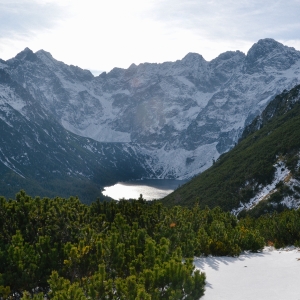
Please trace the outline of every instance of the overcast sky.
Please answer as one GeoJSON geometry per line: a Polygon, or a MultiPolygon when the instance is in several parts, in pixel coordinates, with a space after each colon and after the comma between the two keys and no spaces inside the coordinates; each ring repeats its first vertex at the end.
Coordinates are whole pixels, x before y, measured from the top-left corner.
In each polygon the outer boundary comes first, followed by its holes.
{"type": "Polygon", "coordinates": [[[216,57],[221,53],[230,50],[239,50],[246,53],[254,43],[263,38],[271,38],[300,50],[300,0],[288,0],[282,1],[270,0],[159,0],[5,0],[0,0],[0,58],[5,60],[13,57],[27,46],[35,52],[41,49],[48,51],[58,60],[90,70],[96,74],[102,71],[109,71],[114,67],[128,68],[132,63],[173,61],[183,58],[188,52],[196,52],[202,55],[208,61],[216,57]]]}

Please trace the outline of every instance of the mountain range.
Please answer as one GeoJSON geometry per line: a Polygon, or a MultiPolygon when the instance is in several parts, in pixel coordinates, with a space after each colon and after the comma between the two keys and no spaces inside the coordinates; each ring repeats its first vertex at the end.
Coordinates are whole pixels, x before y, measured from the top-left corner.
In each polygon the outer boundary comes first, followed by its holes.
{"type": "Polygon", "coordinates": [[[233,148],[242,136],[245,127],[253,121],[276,95],[300,83],[300,52],[271,39],[263,39],[254,44],[247,53],[229,51],[208,62],[199,54],[189,53],[181,60],[159,64],[147,63],[132,65],[127,69],[116,68],[95,78],[90,71],[55,60],[48,52],[41,50],[34,53],[27,48],[8,61],[0,60],[0,119],[1,133],[0,166],[2,182],[0,191],[7,196],[15,193],[17,188],[25,186],[42,192],[76,193],[86,201],[100,194],[102,187],[120,180],[144,178],[167,178],[188,179],[207,169],[224,153],[233,148]]]}
{"type": "Polygon", "coordinates": [[[218,206],[237,215],[243,216],[247,214],[257,217],[262,214],[274,211],[281,211],[287,208],[292,208],[296,209],[300,207],[300,84],[289,90],[285,90],[271,101],[260,115],[255,118],[245,129],[238,144],[228,152],[220,156],[213,166],[196,177],[162,200],[169,205],[187,205],[191,206],[197,203],[202,207],[208,206],[213,207],[218,206]]]}

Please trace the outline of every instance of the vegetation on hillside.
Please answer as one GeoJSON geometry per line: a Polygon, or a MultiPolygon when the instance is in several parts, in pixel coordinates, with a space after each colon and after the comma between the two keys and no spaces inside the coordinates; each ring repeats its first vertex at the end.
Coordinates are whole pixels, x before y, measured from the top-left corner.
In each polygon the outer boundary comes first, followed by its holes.
{"type": "Polygon", "coordinates": [[[16,194],[21,188],[27,191],[27,193],[34,196],[39,195],[56,198],[56,195],[67,198],[73,195],[77,196],[85,203],[91,203],[93,198],[95,201],[97,198],[108,201],[111,199],[102,194],[103,186],[100,184],[84,178],[78,178],[67,176],[63,178],[48,177],[38,180],[28,177],[25,178],[20,176],[13,171],[7,168],[3,165],[0,165],[0,195],[3,195],[7,198],[14,198],[16,194]]]}
{"type": "MultiPolygon", "coordinates": [[[[183,205],[191,207],[197,202],[203,209],[207,204],[210,208],[218,206],[227,211],[239,206],[240,202],[245,203],[249,201],[261,187],[272,182],[274,176],[275,170],[274,164],[279,160],[283,160],[291,171],[291,175],[295,178],[300,178],[299,162],[300,142],[300,101],[294,103],[293,108],[287,111],[280,107],[282,114],[270,119],[261,129],[250,134],[239,143],[230,151],[222,155],[212,167],[196,177],[163,199],[163,203],[167,205],[183,205]]],[[[289,93],[285,93],[278,97],[282,97],[282,102],[288,103],[289,99],[288,95],[293,94],[293,90],[289,93]]],[[[285,189],[279,189],[278,193],[285,192],[285,189]]]]}
{"type": "MultiPolygon", "coordinates": [[[[274,164],[279,160],[284,161],[291,172],[290,176],[300,180],[299,156],[300,150],[300,103],[296,101],[290,107],[288,92],[276,98],[278,106],[282,112],[262,123],[262,128],[257,131],[248,130],[248,135],[231,151],[221,156],[211,168],[178,189],[172,194],[161,201],[145,201],[141,196],[138,200],[104,201],[99,199],[88,206],[75,197],[66,198],[32,198],[22,190],[12,199],[0,198],[0,299],[26,299],[41,300],[46,298],[58,300],[63,299],[199,299],[204,293],[206,275],[193,267],[194,256],[223,255],[238,256],[243,250],[259,251],[266,245],[273,245],[278,248],[288,245],[300,246],[300,210],[287,210],[281,205],[276,206],[279,212],[274,212],[270,203],[280,203],[283,196],[293,193],[293,197],[300,197],[300,187],[294,187],[292,191],[284,182],[278,182],[276,189],[268,201],[263,201],[255,208],[236,217],[228,212],[242,202],[247,202],[262,186],[272,182],[274,175],[274,164]],[[281,104],[286,101],[287,107],[281,104]]],[[[68,185],[64,186],[53,180],[53,187],[68,190],[68,185]]],[[[85,187],[90,196],[95,191],[90,187],[85,187]]],[[[85,182],[78,182],[78,190],[83,186],[85,182]]],[[[21,180],[16,182],[16,186],[24,184],[21,180]]],[[[32,184],[32,191],[38,192],[32,184]]]]}
{"type": "Polygon", "coordinates": [[[0,198],[0,296],[2,300],[10,297],[28,299],[34,295],[36,299],[42,299],[42,294],[47,294],[50,299],[198,299],[204,294],[205,275],[194,269],[192,261],[194,256],[209,255],[237,255],[243,250],[257,251],[263,247],[264,241],[256,228],[249,229],[239,225],[236,217],[217,208],[200,210],[197,206],[191,209],[179,207],[165,208],[160,202],[146,202],[142,197],[136,201],[103,202],[97,201],[90,206],[81,203],[78,198],[33,199],[21,190],[13,201],[0,198]]]}
{"type": "Polygon", "coordinates": [[[15,200],[0,199],[0,299],[45,299],[87,299],[198,299],[204,294],[205,274],[193,269],[193,256],[220,255],[238,256],[242,250],[260,251],[265,245],[273,245],[279,247],[292,244],[300,246],[300,210],[293,210],[265,215],[257,219],[247,217],[239,220],[233,215],[218,208],[210,209],[200,209],[197,205],[192,208],[180,207],[166,208],[159,202],[146,202],[141,196],[138,200],[113,202],[103,202],[97,201],[88,206],[80,202],[78,198],[32,198],[22,191],[16,195],[15,200]]]}

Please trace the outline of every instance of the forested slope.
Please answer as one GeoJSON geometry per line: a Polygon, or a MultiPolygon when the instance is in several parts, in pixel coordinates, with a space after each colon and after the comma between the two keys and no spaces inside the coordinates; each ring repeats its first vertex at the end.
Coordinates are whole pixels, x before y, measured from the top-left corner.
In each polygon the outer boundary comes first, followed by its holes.
{"type": "MultiPolygon", "coordinates": [[[[225,210],[231,210],[237,207],[242,203],[246,203],[260,191],[262,187],[271,183],[274,178],[275,172],[275,164],[280,161],[290,170],[290,177],[298,179],[300,175],[299,168],[300,132],[300,120],[299,85],[290,91],[286,91],[276,97],[268,106],[262,116],[254,120],[251,126],[247,128],[242,140],[230,151],[220,157],[212,167],[191,180],[163,199],[163,203],[170,205],[180,205],[191,206],[198,202],[201,208],[207,205],[211,207],[219,206],[225,210]]],[[[288,191],[284,184],[276,188],[277,195],[280,194],[278,200],[286,192],[294,193],[295,197],[299,197],[297,189],[288,191]]]]}
{"type": "MultiPolygon", "coordinates": [[[[167,209],[158,202],[146,202],[141,198],[136,201],[104,202],[97,201],[90,206],[83,204],[76,198],[65,199],[31,198],[22,191],[12,200],[0,199],[0,299],[6,299],[10,294],[16,299],[23,297],[29,299],[24,291],[47,294],[52,299],[198,299],[204,293],[205,275],[195,271],[191,260],[196,255],[237,255],[244,249],[256,251],[263,247],[264,241],[255,228],[249,230],[238,224],[236,217],[228,213],[221,212],[220,208],[201,210],[197,207],[190,209],[178,207],[167,209]]],[[[42,299],[41,294],[37,298],[42,299]]]]}
{"type": "Polygon", "coordinates": [[[218,255],[238,255],[244,250],[260,251],[267,244],[277,247],[293,244],[300,246],[300,210],[292,210],[277,214],[263,216],[258,219],[246,218],[238,220],[235,216],[218,208],[201,210],[198,205],[190,209],[178,206],[168,209],[158,202],[147,202],[141,198],[133,201],[105,202],[96,201],[89,206],[81,203],[78,198],[31,198],[22,190],[13,201],[0,197],[0,299],[29,299],[42,300],[46,294],[48,299],[197,299],[204,294],[205,274],[193,270],[193,256],[218,255]]]}

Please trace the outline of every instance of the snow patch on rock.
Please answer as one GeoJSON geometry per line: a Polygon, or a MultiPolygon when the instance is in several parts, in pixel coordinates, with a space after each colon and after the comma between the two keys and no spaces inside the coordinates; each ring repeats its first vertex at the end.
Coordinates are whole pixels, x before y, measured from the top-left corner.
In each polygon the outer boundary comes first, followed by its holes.
{"type": "Polygon", "coordinates": [[[245,203],[240,203],[239,207],[231,211],[234,215],[238,215],[243,209],[248,210],[254,208],[260,201],[268,199],[273,193],[277,191],[276,186],[280,181],[283,181],[289,176],[290,172],[288,168],[286,167],[284,162],[280,160],[274,166],[276,169],[273,181],[269,184],[265,186],[261,186],[259,192],[252,198],[251,198],[249,202],[245,203]]]}

